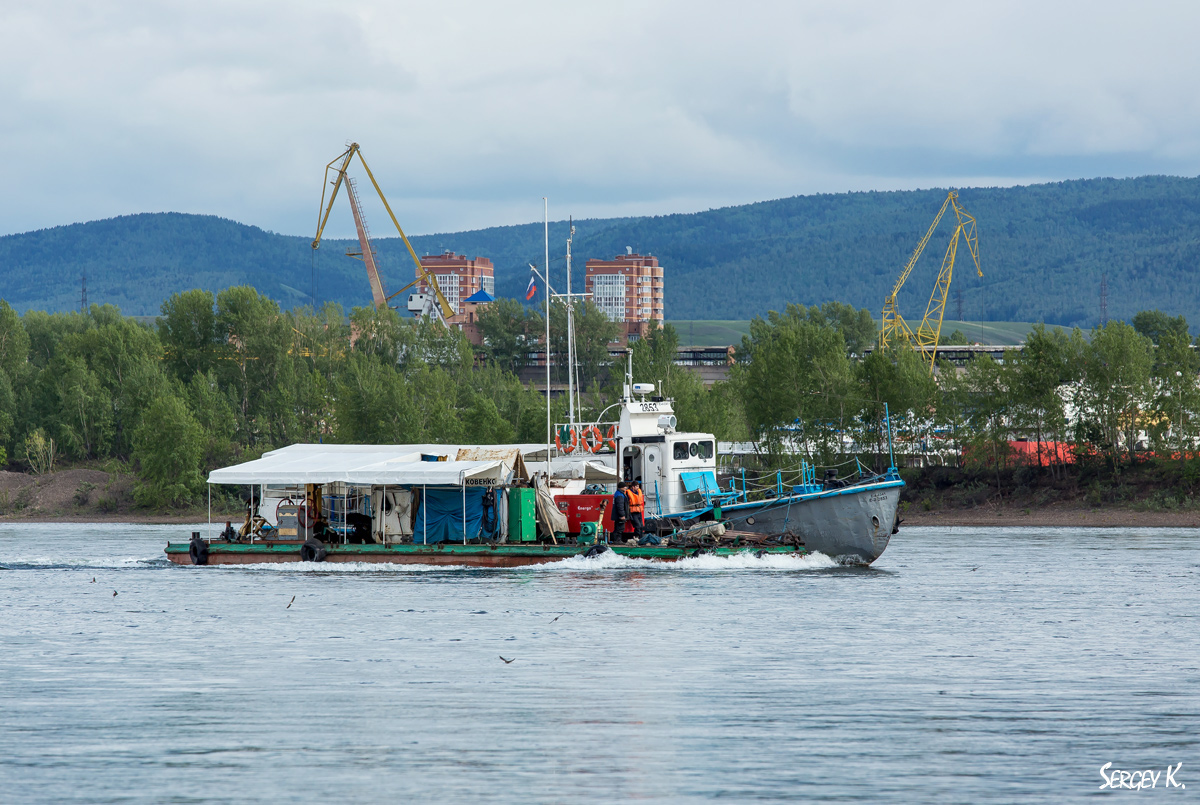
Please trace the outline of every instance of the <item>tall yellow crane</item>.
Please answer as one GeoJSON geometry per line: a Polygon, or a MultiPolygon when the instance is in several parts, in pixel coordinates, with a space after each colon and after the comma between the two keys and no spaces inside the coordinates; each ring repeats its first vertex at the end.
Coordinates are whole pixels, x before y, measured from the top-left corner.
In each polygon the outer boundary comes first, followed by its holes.
{"type": "Polygon", "coordinates": [[[880,347],[885,348],[895,341],[906,339],[928,360],[931,374],[934,369],[936,349],[938,343],[960,238],[965,241],[979,277],[983,277],[979,261],[976,221],[958,202],[958,192],[951,190],[924,236],[919,243],[898,278],[890,295],[886,297],[881,320],[880,347]],[[926,308],[924,317],[914,333],[896,310],[896,298],[924,250],[948,208],[953,208],[957,220],[957,224],[946,251],[938,277],[926,308]]]}
{"type": "Polygon", "coordinates": [[[410,298],[409,310],[415,312],[429,312],[445,321],[455,314],[440,289],[435,276],[424,268],[407,238],[360,150],[359,144],[351,143],[343,153],[327,164],[321,202],[322,212],[312,246],[314,250],[319,248],[323,232],[339,190],[345,183],[360,245],[360,252],[348,254],[364,261],[376,309],[384,309],[392,299],[420,282],[424,282],[434,293],[436,305],[416,303],[410,298]],[[356,154],[416,266],[416,279],[391,295],[387,295],[375,261],[375,256],[354,181],[348,176],[347,171],[356,154]],[[330,180],[330,172],[336,172],[334,179],[330,180]],[[327,191],[330,184],[333,188],[331,192],[327,191]],[[328,204],[324,201],[328,192],[328,204]]]}

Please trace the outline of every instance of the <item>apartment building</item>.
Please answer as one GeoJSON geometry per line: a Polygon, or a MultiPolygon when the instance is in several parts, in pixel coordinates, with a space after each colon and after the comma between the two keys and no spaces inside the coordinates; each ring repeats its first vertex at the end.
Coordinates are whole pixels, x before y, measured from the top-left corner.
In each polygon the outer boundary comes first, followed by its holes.
{"type": "MultiPolygon", "coordinates": [[[[464,312],[466,300],[482,290],[492,297],[496,294],[493,265],[489,259],[482,257],[471,259],[448,250],[439,255],[427,255],[420,258],[421,265],[435,277],[439,288],[456,315],[449,320],[450,324],[460,324],[459,318],[464,312]]],[[[417,289],[422,293],[431,292],[426,283],[418,282],[417,289]]]]}
{"type": "Polygon", "coordinates": [[[661,327],[664,320],[663,291],[663,270],[654,256],[634,253],[631,247],[627,252],[610,260],[591,259],[586,262],[585,291],[592,294],[591,301],[612,320],[621,323],[623,340],[636,340],[646,335],[651,328],[661,327]]]}

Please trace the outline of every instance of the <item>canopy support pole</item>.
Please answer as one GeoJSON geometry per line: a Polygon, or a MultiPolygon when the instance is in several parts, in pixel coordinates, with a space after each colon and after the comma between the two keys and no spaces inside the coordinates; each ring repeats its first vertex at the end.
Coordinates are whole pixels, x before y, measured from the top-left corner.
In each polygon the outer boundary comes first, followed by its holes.
{"type": "Polygon", "coordinates": [[[462,489],[462,506],[463,528],[463,544],[466,545],[467,541],[467,524],[465,506],[465,477],[464,479],[462,489]]]}
{"type": "Polygon", "coordinates": [[[387,485],[385,484],[382,491],[382,497],[381,510],[383,514],[382,521],[382,542],[385,548],[388,546],[387,516],[387,506],[388,502],[387,495],[387,485]]]}
{"type": "Polygon", "coordinates": [[[254,484],[250,484],[250,501],[249,524],[249,534],[251,545],[254,541],[254,521],[256,509],[254,503],[254,484]]]}
{"type": "Polygon", "coordinates": [[[208,509],[208,532],[211,536],[212,527],[211,529],[211,515],[212,511],[211,492],[211,483],[207,485],[208,509]]]}
{"type": "Polygon", "coordinates": [[[422,484],[422,494],[421,505],[423,521],[423,535],[422,544],[427,544],[427,490],[426,485],[422,484]]]}

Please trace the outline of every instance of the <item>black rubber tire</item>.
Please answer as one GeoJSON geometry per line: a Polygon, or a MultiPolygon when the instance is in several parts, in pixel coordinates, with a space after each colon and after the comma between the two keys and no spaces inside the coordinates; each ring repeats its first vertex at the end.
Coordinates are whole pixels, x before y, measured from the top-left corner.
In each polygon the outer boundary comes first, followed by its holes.
{"type": "Polygon", "coordinates": [[[316,538],[309,538],[300,548],[301,561],[308,562],[321,562],[325,560],[327,556],[327,552],[325,544],[316,538]]]}
{"type": "Polygon", "coordinates": [[[602,555],[609,550],[607,546],[603,545],[593,545],[583,554],[585,558],[591,558],[602,555]]]}
{"type": "Polygon", "coordinates": [[[207,565],[208,561],[209,548],[207,543],[203,540],[198,538],[193,538],[189,544],[189,553],[191,561],[193,565],[207,565]]]}

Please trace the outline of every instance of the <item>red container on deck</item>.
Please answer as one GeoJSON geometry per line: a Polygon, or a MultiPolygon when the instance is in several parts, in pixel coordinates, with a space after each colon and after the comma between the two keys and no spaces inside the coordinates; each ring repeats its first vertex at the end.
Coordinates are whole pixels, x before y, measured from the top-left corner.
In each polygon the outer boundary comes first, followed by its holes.
{"type": "MultiPolygon", "coordinates": [[[[584,522],[594,522],[600,519],[601,508],[604,507],[604,516],[602,522],[602,529],[611,533],[613,525],[611,514],[612,508],[612,495],[576,495],[562,494],[555,497],[559,511],[567,517],[569,533],[578,534],[581,529],[580,524],[584,522]]],[[[632,532],[632,525],[627,522],[625,532],[632,532]]]]}

